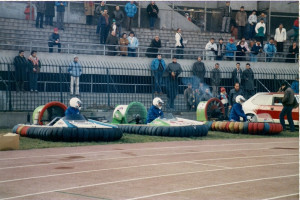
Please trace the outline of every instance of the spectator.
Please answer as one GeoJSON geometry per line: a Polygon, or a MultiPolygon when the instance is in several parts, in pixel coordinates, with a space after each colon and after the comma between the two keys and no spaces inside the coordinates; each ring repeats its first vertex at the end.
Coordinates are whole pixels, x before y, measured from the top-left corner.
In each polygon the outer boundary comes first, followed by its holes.
{"type": "Polygon", "coordinates": [[[269,43],[265,44],[264,49],[265,54],[266,52],[266,62],[271,62],[274,56],[274,55],[277,51],[276,47],[274,43],[274,38],[270,38],[269,41],[269,43]]]}
{"type": "Polygon", "coordinates": [[[154,79],[154,86],[155,94],[157,95],[158,93],[162,94],[162,80],[163,72],[165,71],[166,67],[165,61],[162,58],[161,54],[159,54],[158,53],[157,58],[154,59],[151,64],[151,69],[153,73],[154,79]]]}
{"type": "Polygon", "coordinates": [[[63,30],[64,30],[64,19],[65,7],[67,6],[67,2],[65,1],[56,1],[57,10],[56,8],[57,14],[57,25],[58,29],[63,30]]]}
{"type": "Polygon", "coordinates": [[[193,87],[195,88],[199,86],[199,83],[203,83],[204,82],[204,78],[206,71],[205,64],[201,61],[201,57],[199,55],[197,59],[197,60],[193,65],[192,70],[194,78],[195,77],[193,82],[194,86],[193,87]]]}
{"type": "Polygon", "coordinates": [[[74,93],[74,84],[75,86],[75,95],[77,96],[81,95],[79,93],[79,80],[82,73],[82,69],[80,63],[77,61],[79,60],[78,56],[74,56],[74,60],[70,63],[68,70],[68,71],[70,74],[70,95],[72,96],[74,93]]]}
{"type": "Polygon", "coordinates": [[[201,100],[202,95],[205,93],[206,88],[204,87],[204,83],[201,83],[200,81],[199,88],[197,88],[196,87],[194,96],[195,98],[195,105],[196,103],[195,107],[197,108],[198,105],[201,100]]]}
{"type": "Polygon", "coordinates": [[[263,47],[264,36],[265,38],[266,29],[265,22],[264,24],[263,18],[261,18],[259,23],[256,24],[255,28],[256,36],[255,36],[257,39],[257,41],[258,39],[263,47]]]}
{"type": "Polygon", "coordinates": [[[136,57],[136,49],[139,45],[138,39],[135,36],[134,32],[130,32],[128,39],[129,42],[128,47],[128,56],[131,57],[136,57]]]}
{"type": "Polygon", "coordinates": [[[234,36],[235,39],[238,39],[238,28],[235,20],[233,19],[231,19],[231,25],[232,23],[231,28],[231,36],[234,36]]]}
{"type": "Polygon", "coordinates": [[[249,46],[245,38],[246,37],[242,37],[241,41],[239,41],[237,44],[237,45],[241,43],[239,42],[243,41],[244,43],[244,47],[248,50],[246,51],[250,51],[249,46]]]}
{"type": "Polygon", "coordinates": [[[289,63],[293,63],[297,62],[297,58],[296,55],[299,54],[299,49],[297,45],[297,42],[293,42],[293,43],[289,48],[289,54],[287,56],[286,62],[289,63]]]}
{"type": "Polygon", "coordinates": [[[223,32],[229,33],[229,29],[231,17],[231,12],[232,10],[230,6],[230,1],[226,1],[226,5],[227,6],[223,7],[222,12],[222,17],[223,15],[222,22],[222,26],[221,33],[225,33],[223,32]]]}
{"type": "Polygon", "coordinates": [[[93,1],[85,1],[84,4],[85,13],[86,17],[86,24],[88,25],[92,25],[94,13],[95,7],[95,5],[93,1]]]}
{"type": "Polygon", "coordinates": [[[34,10],[34,7],[29,4],[31,3],[28,2],[24,11],[25,16],[25,20],[30,20],[30,6],[31,8],[31,20],[34,20],[35,19],[34,12],[35,14],[34,10]]]}
{"type": "Polygon", "coordinates": [[[294,21],[293,25],[294,33],[293,37],[295,38],[293,40],[294,42],[298,40],[299,30],[299,19],[298,18],[294,21]]]}
{"type": "Polygon", "coordinates": [[[254,74],[251,68],[250,63],[247,63],[246,65],[246,69],[243,71],[242,76],[242,77],[244,81],[245,98],[247,99],[251,98],[254,94],[254,74]]]}
{"type": "Polygon", "coordinates": [[[233,84],[237,83],[241,84],[242,74],[243,72],[241,68],[240,67],[240,63],[236,63],[236,68],[233,70],[232,75],[233,84]]]}
{"type": "Polygon", "coordinates": [[[243,61],[247,60],[245,58],[247,50],[244,44],[244,41],[239,41],[241,42],[237,45],[236,60],[237,61],[243,61]]]}
{"type": "Polygon", "coordinates": [[[118,38],[116,36],[116,32],[112,31],[110,35],[108,36],[106,41],[106,45],[108,45],[108,55],[113,56],[115,56],[117,53],[118,46],[115,45],[118,45],[118,38]]]}
{"type": "Polygon", "coordinates": [[[116,6],[116,10],[113,12],[113,16],[116,21],[117,31],[118,29],[117,36],[120,37],[121,37],[122,29],[122,24],[125,17],[124,18],[124,14],[122,10],[121,11],[119,6],[116,6]]]}
{"type": "Polygon", "coordinates": [[[35,27],[36,25],[36,28],[43,28],[43,24],[45,11],[46,9],[45,2],[43,1],[38,1],[35,3],[37,11],[36,23],[35,27]]]}
{"type": "Polygon", "coordinates": [[[137,8],[135,4],[134,5],[134,1],[130,1],[130,2],[126,4],[125,9],[125,10],[127,17],[127,29],[128,31],[132,31],[132,29],[133,19],[137,11],[137,8]]]}
{"type": "Polygon", "coordinates": [[[280,23],[279,28],[276,28],[275,33],[275,38],[274,38],[277,43],[277,52],[278,52],[282,53],[283,51],[283,47],[284,43],[286,40],[286,30],[287,29],[283,28],[283,24],[281,24],[280,23]]]}
{"type": "Polygon", "coordinates": [[[159,48],[161,48],[161,41],[158,35],[157,34],[153,40],[152,40],[149,48],[147,49],[146,56],[150,58],[154,58],[158,56],[157,55],[159,48]]]}
{"type": "Polygon", "coordinates": [[[240,84],[239,83],[235,83],[234,86],[234,88],[230,90],[229,95],[228,104],[229,102],[229,111],[236,102],[235,100],[237,96],[242,95],[243,97],[244,93],[243,91],[240,87],[240,84]]]}
{"type": "Polygon", "coordinates": [[[105,44],[109,31],[110,26],[109,21],[110,19],[108,13],[107,15],[107,10],[105,9],[100,17],[99,22],[101,26],[100,27],[100,44],[105,44]]]}
{"type": "Polygon", "coordinates": [[[147,11],[149,18],[150,29],[153,30],[154,28],[155,23],[158,16],[159,10],[156,4],[155,5],[155,1],[152,1],[147,7],[147,11]]]}
{"type": "Polygon", "coordinates": [[[114,19],[113,18],[110,30],[110,32],[115,32],[117,36],[118,29],[117,31],[117,29],[116,20],[114,19]]]}
{"type": "Polygon", "coordinates": [[[221,73],[221,72],[219,68],[219,63],[217,63],[216,62],[215,67],[211,72],[211,81],[212,91],[212,95],[215,97],[217,97],[219,89],[217,88],[220,86],[221,78],[222,80],[221,73]]]}
{"type": "Polygon", "coordinates": [[[292,83],[291,87],[294,92],[294,93],[299,94],[299,75],[297,75],[295,79],[292,83]]]}
{"type": "Polygon", "coordinates": [[[200,101],[208,101],[209,99],[213,98],[213,97],[211,93],[209,88],[206,88],[204,94],[201,96],[200,101]]]}
{"type": "Polygon", "coordinates": [[[257,62],[257,55],[262,52],[262,46],[260,42],[261,41],[256,41],[256,43],[252,46],[250,56],[250,61],[253,62],[257,62]]]}
{"type": "Polygon", "coordinates": [[[284,92],[284,96],[282,100],[283,108],[280,114],[279,119],[280,117],[280,122],[283,128],[283,132],[284,131],[286,130],[285,123],[285,118],[284,120],[285,115],[287,115],[287,119],[290,126],[290,132],[294,132],[295,130],[294,123],[292,117],[292,111],[294,107],[295,101],[297,102],[296,98],[295,100],[294,91],[285,83],[282,84],[282,89],[284,92]]]}
{"type": "Polygon", "coordinates": [[[224,43],[223,45],[223,38],[221,38],[220,37],[219,42],[217,45],[216,60],[223,60],[224,52],[226,51],[226,47],[224,43]]]}
{"type": "Polygon", "coordinates": [[[221,87],[220,99],[222,103],[224,105],[225,111],[225,115],[227,119],[228,113],[228,96],[226,92],[226,89],[223,87],[221,87]]]}
{"type": "Polygon", "coordinates": [[[177,64],[177,58],[175,57],[172,58],[172,63],[168,64],[168,65],[165,71],[166,71],[167,77],[167,86],[166,84],[168,103],[168,107],[171,109],[175,109],[174,105],[174,101],[178,93],[178,87],[179,81],[178,76],[181,74],[182,70],[181,66],[178,62],[177,64]]]}
{"type": "Polygon", "coordinates": [[[207,43],[205,48],[206,52],[206,60],[215,60],[216,53],[215,53],[217,50],[217,46],[214,42],[214,38],[211,38],[209,42],[207,43]]]}
{"type": "Polygon", "coordinates": [[[29,65],[29,78],[30,92],[34,92],[32,91],[38,92],[37,86],[38,74],[40,73],[41,65],[41,64],[37,56],[37,51],[33,50],[32,52],[31,50],[31,54],[28,59],[29,65]]]}
{"type": "Polygon", "coordinates": [[[190,82],[188,85],[188,89],[187,87],[184,91],[184,98],[186,103],[187,109],[187,111],[191,111],[195,108],[194,103],[194,96],[192,88],[192,84],[190,82]]]}
{"type": "Polygon", "coordinates": [[[101,1],[100,5],[97,6],[95,12],[96,16],[98,17],[98,21],[96,30],[96,34],[99,34],[101,29],[101,18],[104,12],[104,10],[108,10],[107,6],[105,5],[105,1],[101,1]]]}
{"type": "Polygon", "coordinates": [[[128,54],[128,46],[129,42],[127,38],[127,34],[125,33],[123,33],[121,38],[120,39],[120,43],[119,41],[120,45],[120,52],[121,50],[120,55],[123,56],[127,56],[128,54]]]}
{"type": "Polygon", "coordinates": [[[46,6],[45,15],[45,25],[48,25],[53,26],[53,17],[55,17],[55,1],[48,1],[44,3],[47,5],[46,6]]]}
{"type": "Polygon", "coordinates": [[[235,20],[236,20],[236,23],[238,27],[238,39],[242,39],[242,37],[244,37],[245,32],[245,28],[247,21],[247,15],[245,11],[244,10],[244,6],[241,6],[240,9],[241,10],[237,12],[235,20]]]}
{"type": "MultiPolygon", "coordinates": [[[[263,12],[257,17],[258,21],[259,19],[258,24],[260,20],[263,19],[264,23],[265,23],[265,27],[269,27],[267,26],[268,20],[267,15],[263,12]]],[[[265,34],[266,36],[266,32],[265,30],[265,34]]]]}
{"type": "Polygon", "coordinates": [[[234,44],[234,40],[232,37],[229,41],[229,43],[227,43],[226,48],[226,53],[225,53],[227,60],[233,61],[234,59],[234,53],[237,49],[236,45],[234,44]]]}
{"type": "Polygon", "coordinates": [[[251,15],[249,16],[248,21],[248,22],[250,26],[249,35],[249,39],[253,40],[252,39],[254,38],[255,34],[255,29],[257,22],[256,10],[253,10],[251,15]]]}
{"type": "Polygon", "coordinates": [[[175,42],[176,52],[177,55],[175,56],[179,59],[183,59],[183,52],[184,54],[183,47],[184,49],[182,34],[182,30],[179,28],[178,27],[176,34],[175,33],[175,38],[176,44],[175,42]]]}
{"type": "Polygon", "coordinates": [[[58,28],[54,28],[54,32],[49,36],[48,47],[49,45],[49,53],[52,53],[53,51],[53,46],[56,45],[58,46],[58,53],[62,52],[61,51],[61,48],[60,37],[58,33],[58,28]]]}
{"type": "Polygon", "coordinates": [[[19,53],[19,55],[15,57],[13,62],[15,69],[16,88],[16,90],[17,92],[22,91],[24,92],[24,81],[26,81],[26,77],[28,70],[28,62],[24,55],[24,51],[22,50],[20,50],[19,53]]]}

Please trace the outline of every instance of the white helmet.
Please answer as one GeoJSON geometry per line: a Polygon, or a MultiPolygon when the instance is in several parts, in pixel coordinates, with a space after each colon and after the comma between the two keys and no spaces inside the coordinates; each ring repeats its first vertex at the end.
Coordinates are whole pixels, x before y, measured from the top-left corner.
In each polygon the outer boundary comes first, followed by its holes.
{"type": "Polygon", "coordinates": [[[80,110],[81,108],[82,103],[80,99],[75,97],[71,99],[70,100],[70,106],[76,108],[80,110]]]}
{"type": "Polygon", "coordinates": [[[235,100],[236,100],[236,103],[242,104],[246,101],[244,97],[242,95],[238,95],[235,100]]]}
{"type": "Polygon", "coordinates": [[[159,108],[160,110],[162,108],[162,104],[164,103],[161,98],[157,97],[153,99],[153,105],[159,108]]]}

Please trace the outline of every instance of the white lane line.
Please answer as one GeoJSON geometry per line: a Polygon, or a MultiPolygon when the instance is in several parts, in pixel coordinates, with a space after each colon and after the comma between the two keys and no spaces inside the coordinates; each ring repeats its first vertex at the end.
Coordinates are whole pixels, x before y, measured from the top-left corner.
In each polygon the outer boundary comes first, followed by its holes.
{"type": "MultiPolygon", "coordinates": [[[[298,141],[292,141],[290,142],[270,142],[262,143],[264,142],[258,143],[246,143],[230,144],[226,144],[206,145],[200,145],[202,144],[196,145],[187,146],[165,147],[152,148],[136,149],[124,149],[118,150],[102,151],[94,152],[96,151],[90,152],[73,153],[67,154],[57,154],[47,155],[37,156],[33,156],[10,158],[0,158],[0,162],[2,160],[10,160],[25,159],[36,158],[43,157],[41,158],[50,157],[68,156],[73,155],[86,155],[106,153],[115,152],[130,151],[134,151],[153,150],[172,149],[190,148],[197,147],[215,146],[219,147],[220,146],[235,146],[254,145],[259,145],[264,144],[262,145],[271,144],[283,144],[298,143],[298,141]]],[[[26,152],[29,153],[29,152],[30,151],[26,152]]]]}
{"type": "MultiPolygon", "coordinates": [[[[129,179],[122,180],[109,182],[100,183],[85,185],[78,186],[53,190],[45,191],[43,192],[33,193],[22,195],[4,198],[0,199],[0,200],[4,200],[20,198],[38,195],[50,193],[55,192],[71,190],[97,186],[113,184],[123,183],[127,182],[144,180],[158,178],[174,176],[186,175],[199,173],[208,172],[222,171],[226,170],[241,169],[250,168],[261,167],[272,166],[285,165],[298,164],[298,162],[291,162],[287,163],[279,163],[263,165],[255,165],[251,166],[237,167],[229,169],[221,169],[207,170],[188,172],[183,173],[179,173],[160,175],[154,176],[144,177],[129,179]]],[[[294,175],[288,175],[291,176],[296,176],[300,174],[296,174],[294,175]]]]}
{"type": "Polygon", "coordinates": [[[227,167],[219,165],[208,164],[200,163],[193,161],[189,162],[187,163],[189,163],[197,165],[201,165],[208,166],[216,167],[220,168],[231,169],[231,167],[227,167]]]}
{"type": "MultiPolygon", "coordinates": [[[[240,159],[259,158],[273,157],[288,156],[298,156],[298,154],[282,154],[280,155],[270,155],[260,156],[232,157],[224,158],[206,159],[200,160],[186,161],[171,162],[165,163],[160,163],[143,165],[131,166],[126,167],[108,168],[101,169],[95,170],[90,170],[73,172],[57,174],[45,175],[41,176],[29,177],[16,179],[12,179],[0,181],[0,185],[2,183],[6,183],[11,182],[28,180],[35,179],[46,178],[53,177],[70,175],[86,173],[98,172],[102,171],[117,170],[134,168],[145,167],[155,166],[164,165],[179,164],[188,163],[199,164],[201,163],[196,163],[199,161],[199,162],[204,161],[218,161],[223,160],[240,159]]],[[[224,167],[222,168],[231,169],[231,167],[230,167],[224,167]]],[[[210,165],[208,164],[202,164],[203,165],[210,165]]],[[[221,166],[216,166],[219,167],[221,166]]]]}
{"type": "Polygon", "coordinates": [[[269,198],[263,199],[261,200],[271,200],[283,198],[287,197],[296,196],[300,194],[298,193],[293,193],[295,194],[290,194],[279,196],[269,198]]]}
{"type": "Polygon", "coordinates": [[[86,159],[73,161],[67,162],[62,162],[44,163],[32,165],[19,165],[21,166],[15,165],[17,166],[4,167],[0,168],[0,170],[11,169],[22,168],[27,167],[31,167],[44,166],[62,164],[68,164],[72,163],[87,162],[97,161],[112,160],[124,159],[137,158],[147,157],[164,156],[180,155],[193,154],[212,153],[223,152],[221,153],[226,152],[244,151],[248,151],[267,150],[273,150],[269,148],[258,148],[254,149],[239,149],[229,150],[211,151],[193,152],[172,153],[170,154],[155,154],[149,155],[133,156],[110,158],[92,159],[86,159]]]}
{"type": "Polygon", "coordinates": [[[155,194],[151,195],[138,197],[127,199],[128,200],[135,200],[148,198],[160,196],[177,193],[185,192],[194,190],[198,190],[208,188],[223,186],[238,184],[243,183],[253,182],[267,180],[278,179],[294,177],[300,175],[298,174],[292,174],[294,175],[279,176],[275,177],[271,177],[255,179],[245,180],[241,181],[231,182],[219,184],[205,186],[199,187],[191,188],[180,190],[176,190],[168,192],[155,194]]]}

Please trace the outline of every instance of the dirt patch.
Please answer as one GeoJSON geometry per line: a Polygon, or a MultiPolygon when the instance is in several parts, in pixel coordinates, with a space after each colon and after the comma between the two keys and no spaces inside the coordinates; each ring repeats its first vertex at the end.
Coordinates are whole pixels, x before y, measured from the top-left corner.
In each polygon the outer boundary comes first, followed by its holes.
{"type": "Polygon", "coordinates": [[[72,160],[77,159],[86,158],[82,156],[69,156],[67,157],[62,158],[62,160],[72,160]]]}
{"type": "Polygon", "coordinates": [[[279,149],[292,150],[299,150],[299,148],[295,148],[281,147],[275,147],[271,149],[279,149]]]}
{"type": "Polygon", "coordinates": [[[132,156],[137,156],[137,154],[130,152],[122,152],[122,154],[124,154],[132,156]]]}
{"type": "Polygon", "coordinates": [[[75,167],[57,167],[54,169],[73,169],[75,167]]]}

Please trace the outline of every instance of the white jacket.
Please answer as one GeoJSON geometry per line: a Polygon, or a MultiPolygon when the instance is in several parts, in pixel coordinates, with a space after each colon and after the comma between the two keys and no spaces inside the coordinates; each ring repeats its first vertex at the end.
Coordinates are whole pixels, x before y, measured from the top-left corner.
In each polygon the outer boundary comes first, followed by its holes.
{"type": "Polygon", "coordinates": [[[255,32],[258,33],[258,29],[261,27],[264,27],[264,35],[266,31],[266,28],[265,23],[259,23],[261,22],[257,23],[255,28],[255,32]]]}
{"type": "Polygon", "coordinates": [[[248,19],[248,22],[249,24],[254,23],[256,24],[257,22],[257,16],[255,15],[250,15],[248,19]]]}
{"type": "Polygon", "coordinates": [[[212,47],[214,50],[215,51],[217,51],[217,47],[216,43],[212,44],[213,43],[209,42],[206,44],[205,50],[207,50],[211,51],[212,47]]]}
{"type": "Polygon", "coordinates": [[[275,36],[274,39],[278,42],[282,42],[286,40],[286,29],[284,28],[282,28],[281,33],[279,29],[280,28],[276,28],[275,32],[275,36]]]}
{"type": "Polygon", "coordinates": [[[180,46],[181,47],[182,46],[180,42],[181,38],[182,37],[180,33],[177,32],[175,35],[175,39],[176,43],[175,42],[175,47],[180,46]]]}

